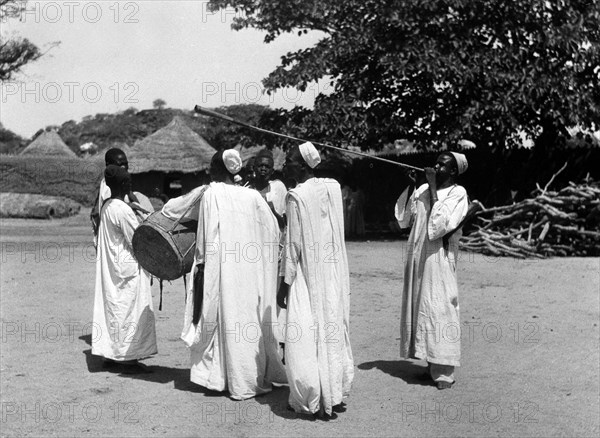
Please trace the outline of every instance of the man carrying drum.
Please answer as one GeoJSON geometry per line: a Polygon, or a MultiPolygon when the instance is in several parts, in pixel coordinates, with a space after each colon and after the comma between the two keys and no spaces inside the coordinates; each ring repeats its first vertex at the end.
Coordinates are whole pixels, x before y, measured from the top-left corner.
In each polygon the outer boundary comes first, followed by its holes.
{"type": "Polygon", "coordinates": [[[96,332],[92,337],[92,354],[105,358],[104,367],[120,365],[125,366],[124,373],[148,373],[150,371],[137,361],[157,353],[155,325],[149,274],[138,264],[132,253],[132,240],[134,232],[139,224],[131,208],[125,203],[124,198],[131,190],[131,177],[123,166],[109,165],[105,171],[105,181],[111,191],[110,198],[103,203],[99,225],[93,322],[96,332]]]}

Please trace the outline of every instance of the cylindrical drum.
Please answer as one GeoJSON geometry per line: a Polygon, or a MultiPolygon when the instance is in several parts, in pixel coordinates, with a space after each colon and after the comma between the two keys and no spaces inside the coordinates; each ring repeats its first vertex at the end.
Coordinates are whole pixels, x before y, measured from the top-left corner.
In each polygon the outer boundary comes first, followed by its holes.
{"type": "Polygon", "coordinates": [[[186,220],[179,223],[173,228],[176,222],[158,211],[153,213],[135,230],[132,243],[134,255],[141,266],[151,274],[162,280],[174,280],[189,272],[192,268],[196,239],[197,221],[186,220]]]}

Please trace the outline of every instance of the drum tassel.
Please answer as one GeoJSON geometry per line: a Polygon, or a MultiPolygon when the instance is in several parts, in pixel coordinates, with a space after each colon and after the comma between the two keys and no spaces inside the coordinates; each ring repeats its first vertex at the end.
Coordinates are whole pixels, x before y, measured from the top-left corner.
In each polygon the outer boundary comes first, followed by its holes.
{"type": "Polygon", "coordinates": [[[162,311],[162,306],[163,288],[163,280],[161,279],[159,279],[160,291],[159,312],[160,311],[162,311]]]}
{"type": "Polygon", "coordinates": [[[184,289],[184,305],[187,301],[187,283],[186,278],[187,274],[185,274],[183,275],[184,289]]]}

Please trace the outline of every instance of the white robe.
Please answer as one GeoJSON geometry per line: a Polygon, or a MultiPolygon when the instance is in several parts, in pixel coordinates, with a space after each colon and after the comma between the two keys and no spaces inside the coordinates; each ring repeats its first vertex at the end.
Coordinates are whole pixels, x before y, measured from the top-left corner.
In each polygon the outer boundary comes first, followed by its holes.
{"type": "Polygon", "coordinates": [[[335,180],[311,178],[288,192],[287,203],[287,215],[288,223],[282,263],[282,274],[286,283],[291,285],[287,301],[287,316],[285,358],[290,392],[289,402],[296,412],[315,413],[322,407],[327,414],[331,414],[333,406],[340,404],[345,396],[349,395],[354,374],[352,353],[349,338],[349,275],[344,237],[342,196],[339,184],[335,180]]]}
{"type": "Polygon", "coordinates": [[[447,251],[443,245],[443,236],[457,227],[466,215],[468,208],[468,200],[466,191],[462,186],[454,185],[438,191],[438,200],[431,209],[428,185],[424,184],[414,191],[409,200],[407,188],[397,201],[395,214],[401,228],[412,227],[407,246],[401,316],[401,357],[421,359],[435,364],[455,366],[460,366],[460,321],[456,267],[458,243],[463,231],[458,231],[450,237],[447,251]]]}
{"type": "Polygon", "coordinates": [[[161,211],[163,215],[173,220],[178,220],[179,218],[197,220],[199,216],[200,195],[202,191],[206,186],[202,185],[179,197],[173,198],[171,199],[163,206],[161,211]]]}
{"type": "Polygon", "coordinates": [[[268,189],[266,193],[260,192],[265,195],[268,202],[272,202],[275,210],[279,215],[283,215],[285,212],[286,205],[285,201],[287,193],[287,189],[283,183],[279,180],[270,180],[269,183],[268,189]]]}
{"type": "Polygon", "coordinates": [[[233,399],[241,400],[270,391],[272,382],[286,383],[285,370],[277,351],[277,343],[274,336],[279,232],[277,222],[264,199],[254,189],[221,183],[211,183],[200,202],[197,240],[194,267],[191,274],[193,279],[197,264],[204,264],[204,289],[203,304],[199,324],[193,325],[193,280],[188,291],[182,336],[191,353],[191,381],[212,390],[222,391],[227,389],[233,399]]]}
{"type": "MultiPolygon", "coordinates": [[[[286,211],[286,203],[287,187],[279,180],[271,180],[265,190],[259,192],[266,198],[267,202],[272,202],[275,212],[283,217],[286,211]]],[[[277,327],[275,331],[275,335],[278,343],[284,343],[285,341],[284,329],[287,316],[286,315],[286,309],[277,308],[277,327]]],[[[283,228],[281,234],[279,254],[279,260],[281,258],[283,243],[285,236],[285,228],[283,228]]],[[[276,287],[279,288],[279,280],[276,287]]]]}
{"type": "Polygon", "coordinates": [[[119,361],[140,359],[157,353],[155,325],[149,274],[139,266],[133,255],[131,243],[134,231],[138,227],[138,222],[131,208],[123,201],[116,199],[109,199],[102,208],[98,238],[94,308],[93,315],[92,354],[119,361]]]}

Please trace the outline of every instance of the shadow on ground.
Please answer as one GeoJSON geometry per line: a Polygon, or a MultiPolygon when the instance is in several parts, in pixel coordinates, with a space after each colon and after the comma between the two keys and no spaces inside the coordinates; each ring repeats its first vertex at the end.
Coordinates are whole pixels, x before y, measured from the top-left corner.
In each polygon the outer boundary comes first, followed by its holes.
{"type": "MultiPolygon", "coordinates": [[[[117,363],[113,363],[107,366],[103,358],[91,354],[91,349],[87,349],[82,351],[85,356],[88,372],[93,373],[103,372],[108,373],[117,374],[124,378],[128,378],[163,384],[173,382],[174,388],[178,390],[199,393],[209,397],[219,397],[226,396],[227,392],[222,392],[212,391],[195,384],[190,381],[190,372],[189,368],[178,368],[155,365],[146,366],[152,373],[131,374],[127,374],[127,367],[117,363]]],[[[91,346],[91,335],[85,335],[78,338],[91,346]]]]}
{"type": "Polygon", "coordinates": [[[379,369],[381,371],[393,377],[400,378],[408,384],[424,386],[435,386],[433,381],[428,377],[427,368],[409,361],[403,360],[392,360],[388,361],[382,360],[367,362],[358,365],[358,369],[363,370],[379,369]]]}

